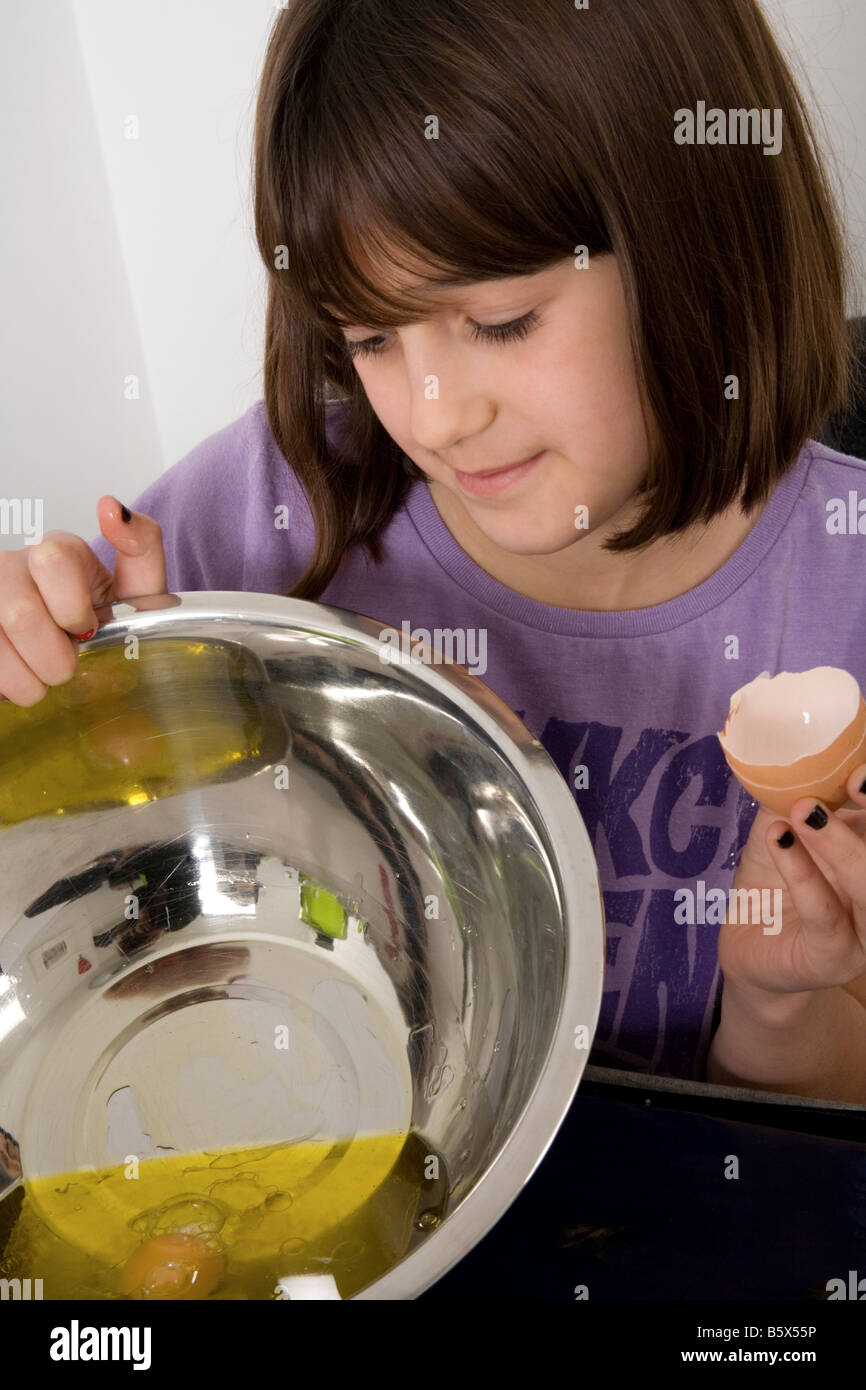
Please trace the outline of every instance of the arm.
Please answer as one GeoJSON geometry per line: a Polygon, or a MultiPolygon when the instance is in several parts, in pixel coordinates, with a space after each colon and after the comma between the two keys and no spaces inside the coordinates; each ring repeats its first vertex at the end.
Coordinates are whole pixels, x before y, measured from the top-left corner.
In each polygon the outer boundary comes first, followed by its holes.
{"type": "MultiPolygon", "coordinates": [[[[726,981],[723,989],[720,1024],[711,1044],[707,1067],[707,1081],[866,1105],[866,1010],[852,986],[814,989],[792,994],[778,994],[726,981]]],[[[853,982],[861,994],[865,991],[863,980],[853,982]]]]}

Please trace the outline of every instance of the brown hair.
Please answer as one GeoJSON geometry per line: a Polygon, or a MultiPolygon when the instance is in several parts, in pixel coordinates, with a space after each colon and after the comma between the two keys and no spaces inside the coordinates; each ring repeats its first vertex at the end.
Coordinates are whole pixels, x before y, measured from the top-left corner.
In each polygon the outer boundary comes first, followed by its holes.
{"type": "Polygon", "coordinates": [[[431,311],[420,298],[387,290],[391,272],[423,267],[431,283],[448,285],[533,273],[586,246],[591,255],[616,254],[625,288],[638,386],[652,444],[639,521],[607,542],[609,551],[633,550],[717,514],[738,500],[746,511],[765,500],[830,414],[843,407],[852,388],[854,364],[844,316],[850,273],[838,214],[805,104],[756,0],[594,0],[586,10],[545,0],[288,0],[271,30],[257,102],[253,157],[256,237],[268,273],[264,397],[272,434],[305,490],[316,522],[316,553],[289,595],[316,599],[332,579],[347,547],[362,543],[380,560],[380,534],[421,471],[389,436],[370,406],[339,329],[340,322],[391,329],[431,311]],[[675,114],[702,99],[708,108],[783,110],[782,152],[766,156],[761,144],[681,145],[674,140],[675,114]],[[325,436],[326,401],[348,396],[346,441],[329,450],[325,436]],[[739,377],[740,400],[725,399],[725,379],[739,377]],[[431,112],[439,120],[439,139],[424,138],[431,112]]]}

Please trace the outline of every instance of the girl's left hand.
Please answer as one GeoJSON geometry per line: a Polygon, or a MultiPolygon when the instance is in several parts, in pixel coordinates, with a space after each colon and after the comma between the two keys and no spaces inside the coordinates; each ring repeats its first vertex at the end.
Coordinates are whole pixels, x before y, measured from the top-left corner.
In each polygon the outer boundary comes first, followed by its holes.
{"type": "MultiPolygon", "coordinates": [[[[721,926],[718,945],[720,965],[727,982],[777,994],[849,985],[866,973],[866,794],[860,790],[866,776],[866,763],[854,771],[848,781],[848,796],[864,810],[843,809],[833,812],[813,798],[796,801],[787,821],[760,805],[732,885],[736,889],[781,889],[781,911],[768,933],[765,921],[727,922],[721,926]],[[782,849],[776,841],[786,831],[793,831],[794,844],[782,849]]],[[[754,916],[741,910],[728,916],[754,916]]]]}

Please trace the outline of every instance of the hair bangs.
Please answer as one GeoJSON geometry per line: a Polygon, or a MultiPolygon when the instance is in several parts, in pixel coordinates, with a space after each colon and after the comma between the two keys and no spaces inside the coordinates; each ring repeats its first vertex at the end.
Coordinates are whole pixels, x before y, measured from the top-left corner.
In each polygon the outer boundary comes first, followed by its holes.
{"type": "MultiPolygon", "coordinates": [[[[524,133],[539,123],[534,96],[527,92],[525,113],[492,96],[506,52],[480,51],[474,81],[462,70],[459,83],[441,31],[443,16],[395,13],[409,28],[384,45],[346,14],[342,21],[352,32],[329,50],[326,74],[306,72],[302,100],[296,98],[279,129],[282,143],[276,223],[283,228],[290,269],[288,281],[301,309],[329,335],[349,324],[387,330],[434,313],[436,290],[533,273],[571,254],[577,243],[597,254],[611,249],[610,235],[590,190],[598,175],[581,172],[579,140],[569,150],[568,197],[563,182],[564,156],[555,139],[543,144],[524,133]],[[586,198],[575,200],[575,186],[585,189],[586,198]],[[425,26],[436,30],[425,43],[425,26]]],[[[521,66],[512,48],[507,57],[511,67],[521,66]]]]}

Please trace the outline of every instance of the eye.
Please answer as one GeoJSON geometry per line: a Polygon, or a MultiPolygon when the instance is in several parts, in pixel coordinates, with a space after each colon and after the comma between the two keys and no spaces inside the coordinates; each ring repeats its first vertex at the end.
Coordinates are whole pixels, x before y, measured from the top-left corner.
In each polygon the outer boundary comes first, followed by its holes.
{"type": "MultiPolygon", "coordinates": [[[[513,340],[524,339],[539,321],[536,311],[531,311],[519,319],[499,325],[488,325],[472,324],[472,338],[490,343],[500,343],[513,340]]],[[[351,359],[360,356],[374,356],[383,353],[386,349],[387,342],[386,335],[380,334],[372,338],[344,343],[351,359]]]]}

